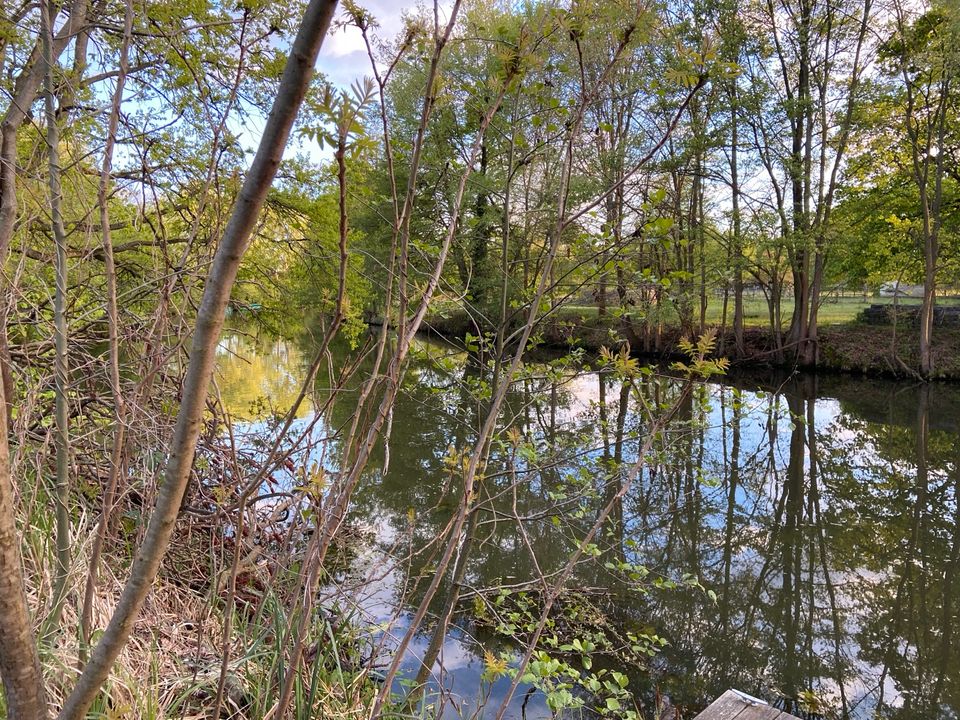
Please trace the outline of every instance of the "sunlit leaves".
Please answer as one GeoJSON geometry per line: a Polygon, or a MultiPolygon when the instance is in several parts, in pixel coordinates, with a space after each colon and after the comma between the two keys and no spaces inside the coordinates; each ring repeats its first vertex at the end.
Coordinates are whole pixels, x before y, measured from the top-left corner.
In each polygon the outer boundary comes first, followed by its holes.
{"type": "Polygon", "coordinates": [[[682,372],[692,377],[707,378],[725,373],[729,367],[729,359],[724,357],[711,359],[709,356],[713,353],[716,347],[716,336],[714,331],[708,331],[694,342],[682,337],[678,344],[681,351],[689,358],[690,362],[686,363],[678,361],[672,364],[672,369],[682,372]]]}
{"type": "Polygon", "coordinates": [[[634,376],[638,371],[639,367],[639,363],[636,358],[631,355],[629,343],[624,343],[616,353],[613,352],[606,347],[601,348],[600,355],[601,361],[621,377],[628,378],[634,376]]]}

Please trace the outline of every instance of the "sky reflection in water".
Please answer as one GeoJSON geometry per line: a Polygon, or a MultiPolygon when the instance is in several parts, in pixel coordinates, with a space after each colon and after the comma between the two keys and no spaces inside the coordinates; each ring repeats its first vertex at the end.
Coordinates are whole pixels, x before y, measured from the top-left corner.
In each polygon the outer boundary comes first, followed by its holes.
{"type": "MultiPolygon", "coordinates": [[[[632,676],[639,695],[650,697],[654,686],[680,706],[695,710],[732,686],[772,700],[813,690],[838,716],[955,718],[960,702],[960,667],[956,645],[960,520],[957,509],[960,389],[950,386],[925,386],[842,377],[796,378],[734,378],[701,387],[682,407],[665,451],[632,488],[607,529],[604,551],[671,578],[691,573],[718,596],[715,604],[701,591],[685,589],[638,595],[596,563],[579,569],[575,585],[608,589],[605,610],[620,628],[651,628],[670,641],[645,674],[632,676]]],[[[420,572],[418,555],[409,566],[391,561],[437,536],[460,498],[444,464],[450,448],[469,448],[477,422],[477,406],[462,386],[477,374],[461,353],[426,343],[407,375],[394,414],[388,474],[381,474],[382,451],[377,455],[355,497],[353,516],[373,538],[358,558],[355,576],[375,578],[355,600],[372,626],[390,620],[397,603],[416,603],[419,597],[398,598],[408,574],[420,572]]],[[[516,496],[519,510],[532,517],[549,504],[547,495],[585,467],[599,479],[603,462],[616,456],[632,462],[640,417],[636,403],[610,375],[571,370],[538,375],[515,386],[507,401],[510,422],[543,451],[555,450],[556,463],[525,476],[516,496]]],[[[262,432],[265,408],[285,409],[294,398],[309,355],[293,341],[256,341],[234,334],[221,346],[219,391],[244,432],[262,432]]],[[[489,523],[471,554],[464,585],[472,589],[531,579],[534,567],[510,523],[489,523]]],[[[494,640],[463,615],[447,638],[437,670],[438,681],[468,707],[474,702],[483,669],[482,646],[494,640]]],[[[571,547],[563,532],[541,517],[526,528],[541,569],[559,568],[571,547]]],[[[347,392],[315,434],[342,425],[352,412],[347,392]]],[[[321,461],[332,468],[337,441],[331,440],[322,459],[319,447],[297,462],[321,461]]],[[[644,389],[664,401],[676,392],[676,383],[661,381],[644,389]]],[[[411,649],[407,669],[413,674],[429,638],[424,634],[411,649]]],[[[542,697],[529,699],[527,718],[548,716],[542,697]]],[[[310,422],[313,406],[307,406],[294,426],[295,435],[310,422]]],[[[503,680],[493,687],[487,706],[495,707],[505,689],[503,680]]],[[[393,634],[401,634],[410,617],[402,613],[393,634]]],[[[317,395],[321,399],[329,379],[320,374],[317,395]]],[[[520,693],[513,709],[519,718],[520,693]]]]}

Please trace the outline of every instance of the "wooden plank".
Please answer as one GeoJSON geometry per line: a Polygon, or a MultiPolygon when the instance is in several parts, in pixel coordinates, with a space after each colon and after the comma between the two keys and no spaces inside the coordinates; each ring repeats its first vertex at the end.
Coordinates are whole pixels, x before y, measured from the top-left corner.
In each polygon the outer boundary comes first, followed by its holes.
{"type": "Polygon", "coordinates": [[[799,720],[799,719],[774,707],[759,699],[742,692],[731,689],[727,691],[697,716],[694,720],[799,720]]]}
{"type": "Polygon", "coordinates": [[[741,714],[737,716],[737,720],[796,720],[793,716],[786,714],[774,707],[767,704],[761,705],[748,705],[741,714]]]}
{"type": "Polygon", "coordinates": [[[788,720],[789,716],[760,699],[738,690],[731,690],[744,702],[745,706],[744,712],[739,715],[737,720],[788,720]]]}
{"type": "Polygon", "coordinates": [[[708,707],[696,716],[695,720],[735,720],[748,706],[740,696],[733,690],[728,690],[716,700],[708,707]]]}

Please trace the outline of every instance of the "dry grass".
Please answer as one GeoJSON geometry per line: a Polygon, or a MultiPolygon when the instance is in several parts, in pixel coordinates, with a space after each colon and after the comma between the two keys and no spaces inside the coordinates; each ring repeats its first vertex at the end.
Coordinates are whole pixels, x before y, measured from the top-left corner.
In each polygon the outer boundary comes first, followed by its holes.
{"type": "MultiPolygon", "coordinates": [[[[201,522],[194,528],[184,519],[185,530],[177,534],[173,548],[100,697],[90,714],[107,718],[199,720],[212,717],[222,660],[224,594],[222,579],[229,570],[234,543],[221,532],[207,532],[201,522]]],[[[266,716],[276,702],[276,684],[287,664],[281,638],[293,624],[281,593],[270,586],[270,579],[277,581],[275,560],[266,553],[252,570],[258,577],[240,600],[235,614],[221,717],[258,719],[266,716]]],[[[366,717],[378,687],[366,668],[357,639],[364,631],[348,622],[338,623],[336,629],[319,612],[311,632],[313,649],[302,666],[291,714],[296,720],[320,717],[344,719],[366,717]]],[[[41,650],[51,708],[59,708],[72,687],[81,667],[79,622],[94,525],[88,513],[75,523],[70,588],[58,631],[46,634],[41,650]]],[[[38,637],[45,632],[44,621],[50,609],[54,550],[53,534],[43,514],[23,525],[28,601],[35,618],[38,637]]],[[[107,625],[123,587],[130,547],[117,541],[105,556],[93,605],[92,627],[102,629],[107,625]]]]}
{"type": "MultiPolygon", "coordinates": [[[[120,654],[106,688],[100,710],[113,717],[156,718],[169,716],[168,712],[189,688],[196,686],[204,668],[219,668],[217,645],[222,634],[222,622],[208,600],[161,579],[150,594],[129,641],[120,654]]],[[[47,632],[44,621],[49,610],[51,594],[52,539],[43,527],[31,524],[25,528],[25,547],[31,549],[26,559],[28,601],[34,613],[38,637],[46,634],[41,650],[47,680],[48,698],[52,706],[59,707],[72,686],[81,666],[81,646],[79,641],[80,609],[89,559],[92,532],[77,532],[71,571],[71,591],[64,606],[59,631],[47,632]]],[[[125,580],[115,569],[126,563],[115,556],[103,564],[97,589],[92,604],[93,627],[102,629],[110,619],[125,580]]],[[[90,528],[90,523],[80,522],[79,528],[90,528]]]]}

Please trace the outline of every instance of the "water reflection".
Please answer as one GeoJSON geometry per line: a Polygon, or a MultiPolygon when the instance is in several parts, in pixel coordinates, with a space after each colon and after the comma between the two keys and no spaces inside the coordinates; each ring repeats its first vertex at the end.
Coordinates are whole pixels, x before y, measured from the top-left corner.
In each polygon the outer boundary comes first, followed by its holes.
{"type": "MultiPolygon", "coordinates": [[[[304,351],[299,344],[269,337],[258,337],[238,332],[225,334],[217,348],[218,366],[216,381],[224,403],[235,419],[246,420],[255,419],[271,413],[282,414],[293,404],[307,369],[308,360],[304,351]]],[[[300,416],[308,415],[311,406],[308,401],[301,410],[300,416]]]]}
{"type": "MultiPolygon", "coordinates": [[[[616,626],[633,633],[653,629],[669,641],[644,672],[631,676],[642,698],[662,694],[690,714],[732,686],[778,702],[794,712],[861,718],[956,717],[960,699],[960,668],[955,640],[960,522],[957,506],[960,390],[946,386],[921,386],[835,377],[743,378],[701,386],[683,399],[675,421],[637,482],[618,502],[623,464],[634,460],[644,429],[641,404],[660,407],[680,395],[677,383],[662,377],[644,378],[636,394],[609,373],[539,365],[511,390],[500,434],[479,487],[482,508],[471,517],[466,541],[434,604],[437,618],[455,610],[453,629],[441,638],[425,628],[407,668],[414,677],[424,656],[436,682],[470,706],[480,685],[483,649],[499,642],[471,618],[471,600],[495,585],[534,586],[538,575],[557,571],[604,504],[615,502],[602,534],[600,561],[580,565],[574,586],[595,590],[599,606],[616,626]],[[654,577],[696,576],[717,598],[692,588],[639,593],[605,565],[623,563],[646,566],[654,577]]],[[[361,603],[371,622],[391,618],[394,605],[418,603],[431,568],[433,545],[460,499],[456,457],[472,446],[482,412],[482,367],[446,346],[424,344],[406,376],[394,413],[388,472],[382,474],[383,447],[355,498],[353,517],[374,527],[376,540],[361,561],[380,572],[361,603]]],[[[284,407],[303,368],[303,354],[291,343],[255,344],[234,339],[231,352],[222,354],[220,390],[238,416],[251,407],[284,407]],[[236,353],[254,362],[241,370],[236,353]]],[[[348,393],[332,407],[327,427],[342,427],[352,413],[348,393]]],[[[526,703],[527,718],[549,715],[541,698],[526,703]]],[[[505,688],[502,681],[489,691],[494,705],[505,688]]]]}

